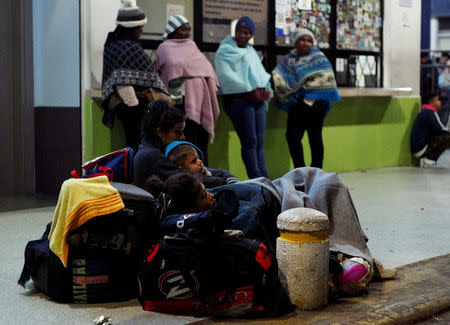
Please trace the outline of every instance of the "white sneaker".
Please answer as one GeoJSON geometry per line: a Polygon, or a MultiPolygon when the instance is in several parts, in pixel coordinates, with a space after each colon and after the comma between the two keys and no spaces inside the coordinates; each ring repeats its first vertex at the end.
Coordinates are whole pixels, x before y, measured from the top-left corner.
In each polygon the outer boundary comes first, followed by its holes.
{"type": "Polygon", "coordinates": [[[437,162],[435,161],[424,157],[420,159],[420,166],[421,168],[438,167],[437,164],[437,162]]]}

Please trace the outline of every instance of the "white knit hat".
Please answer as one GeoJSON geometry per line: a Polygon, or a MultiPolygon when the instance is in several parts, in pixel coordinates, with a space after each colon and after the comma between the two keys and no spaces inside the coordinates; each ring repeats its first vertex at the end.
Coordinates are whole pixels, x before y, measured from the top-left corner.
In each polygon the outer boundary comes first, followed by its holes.
{"type": "Polygon", "coordinates": [[[314,35],[310,30],[303,28],[297,28],[294,32],[294,38],[293,36],[294,44],[295,44],[299,38],[306,35],[311,37],[313,41],[313,43],[314,45],[316,41],[314,35]]]}
{"type": "Polygon", "coordinates": [[[131,28],[145,25],[147,23],[147,19],[144,12],[136,5],[136,0],[121,0],[122,8],[119,9],[116,24],[124,27],[131,28]]]}
{"type": "Polygon", "coordinates": [[[184,24],[188,24],[189,22],[184,16],[180,15],[173,15],[172,17],[171,15],[165,27],[165,31],[163,35],[163,39],[167,39],[168,35],[170,34],[180,27],[184,24]]]}

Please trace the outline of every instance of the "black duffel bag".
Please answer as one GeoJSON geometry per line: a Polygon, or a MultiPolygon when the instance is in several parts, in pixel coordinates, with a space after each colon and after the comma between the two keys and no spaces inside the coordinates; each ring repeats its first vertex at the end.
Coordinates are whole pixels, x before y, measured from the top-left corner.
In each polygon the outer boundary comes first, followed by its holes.
{"type": "Polygon", "coordinates": [[[138,258],[119,254],[102,256],[89,256],[74,254],[69,250],[67,269],[58,257],[50,250],[48,236],[51,223],[49,223],[41,239],[28,242],[25,251],[25,262],[18,283],[24,287],[31,278],[36,288],[55,301],[71,303],[97,303],[128,300],[137,296],[137,282],[138,258]]]}
{"type": "Polygon", "coordinates": [[[261,242],[243,237],[241,231],[231,231],[215,238],[210,236],[204,237],[195,230],[170,236],[166,236],[162,241],[151,248],[146,256],[139,273],[139,299],[144,310],[149,311],[203,315],[238,316],[251,312],[267,315],[278,316],[290,310],[292,305],[286,292],[279,281],[277,261],[273,253],[261,242]]]}
{"type": "Polygon", "coordinates": [[[29,280],[32,279],[36,287],[49,297],[57,301],[64,302],[73,302],[72,279],[72,274],[70,269],[64,267],[60,259],[50,250],[48,236],[51,225],[49,222],[41,239],[30,241],[27,244],[25,250],[25,259],[24,266],[19,279],[17,283],[24,287],[29,280]]]}

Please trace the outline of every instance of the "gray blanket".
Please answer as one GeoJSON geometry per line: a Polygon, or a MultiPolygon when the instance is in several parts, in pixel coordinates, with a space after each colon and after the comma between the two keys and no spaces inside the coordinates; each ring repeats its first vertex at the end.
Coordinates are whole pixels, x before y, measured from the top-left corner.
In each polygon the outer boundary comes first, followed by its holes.
{"type": "Polygon", "coordinates": [[[342,180],[338,177],[336,173],[328,173],[318,168],[304,167],[295,169],[289,172],[282,177],[272,181],[263,177],[246,181],[249,183],[256,183],[270,190],[278,199],[281,205],[281,211],[299,207],[305,207],[315,209],[320,211],[327,215],[330,221],[329,240],[331,251],[343,253],[352,256],[364,257],[373,267],[373,259],[366,244],[367,238],[362,230],[356,210],[347,187],[342,180]]]}

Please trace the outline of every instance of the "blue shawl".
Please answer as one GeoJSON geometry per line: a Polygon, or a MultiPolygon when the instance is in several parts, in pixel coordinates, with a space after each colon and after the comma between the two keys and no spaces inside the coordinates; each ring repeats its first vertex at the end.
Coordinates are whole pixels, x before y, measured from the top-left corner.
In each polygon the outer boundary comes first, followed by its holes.
{"type": "Polygon", "coordinates": [[[221,43],[216,55],[214,64],[219,82],[221,94],[238,94],[252,91],[257,88],[265,88],[271,91],[270,82],[270,76],[264,68],[258,55],[251,44],[248,44],[246,48],[242,48],[238,47],[233,38],[228,35],[221,43]]]}
{"type": "Polygon", "coordinates": [[[317,47],[313,47],[308,55],[298,56],[295,49],[288,53],[272,72],[274,83],[274,90],[277,101],[277,106],[283,110],[287,110],[291,107],[297,105],[297,98],[304,96],[305,99],[310,99],[327,101],[331,107],[330,102],[340,100],[332,67],[329,61],[326,57],[317,47]]]}

